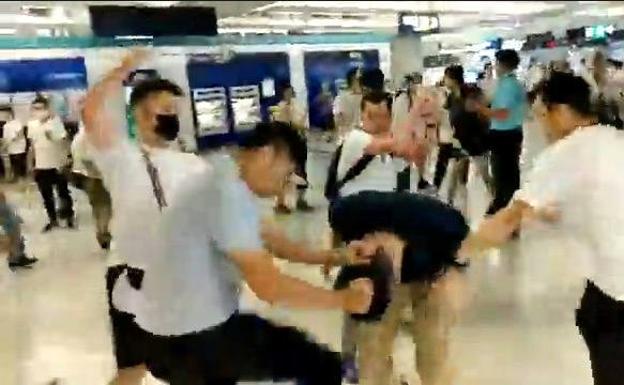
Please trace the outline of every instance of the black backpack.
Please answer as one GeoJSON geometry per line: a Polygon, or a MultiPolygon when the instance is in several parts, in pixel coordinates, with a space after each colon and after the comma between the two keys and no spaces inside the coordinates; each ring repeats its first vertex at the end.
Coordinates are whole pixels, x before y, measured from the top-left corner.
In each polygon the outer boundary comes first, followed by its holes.
{"type": "Polygon", "coordinates": [[[327,200],[331,202],[338,198],[340,189],[347,183],[359,175],[368,165],[374,158],[374,155],[365,154],[348,170],[342,180],[338,181],[337,175],[337,171],[342,151],[343,145],[341,144],[336,150],[333,156],[328,169],[328,173],[325,185],[324,194],[327,200]]]}

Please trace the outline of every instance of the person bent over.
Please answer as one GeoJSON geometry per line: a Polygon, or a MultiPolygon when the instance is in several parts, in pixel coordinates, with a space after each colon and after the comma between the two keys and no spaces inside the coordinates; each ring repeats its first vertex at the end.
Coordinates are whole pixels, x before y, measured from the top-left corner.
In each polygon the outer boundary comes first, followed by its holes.
{"type": "Polygon", "coordinates": [[[374,285],[374,295],[371,309],[367,314],[349,316],[354,324],[360,374],[359,383],[363,385],[385,385],[391,383],[392,373],[392,349],[401,324],[403,311],[408,307],[412,307],[413,319],[409,326],[415,345],[418,373],[424,385],[449,383],[452,374],[448,358],[448,335],[454,320],[453,309],[446,300],[441,300],[438,290],[433,289],[437,285],[445,286],[445,280],[457,278],[456,272],[446,271],[450,268],[464,266],[456,260],[456,254],[468,232],[468,227],[460,213],[451,207],[429,197],[407,193],[366,191],[339,200],[334,204],[330,213],[330,223],[333,230],[346,242],[350,242],[363,256],[372,255],[370,265],[347,266],[340,271],[335,284],[335,288],[342,288],[352,280],[364,277],[372,278],[374,285]]]}

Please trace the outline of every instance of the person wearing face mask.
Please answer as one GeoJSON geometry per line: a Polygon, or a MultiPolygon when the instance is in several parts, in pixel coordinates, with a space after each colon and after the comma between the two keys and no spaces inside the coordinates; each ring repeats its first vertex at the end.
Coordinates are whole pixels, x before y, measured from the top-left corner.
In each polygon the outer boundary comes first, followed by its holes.
{"type": "Polygon", "coordinates": [[[120,373],[114,384],[139,384],[145,372],[145,363],[154,376],[175,384],[233,384],[245,379],[300,379],[311,385],[340,385],[340,361],[337,354],[312,341],[302,331],[276,325],[253,314],[241,314],[238,310],[240,284],[245,280],[258,297],[269,302],[304,308],[342,309],[356,313],[367,312],[372,297],[370,283],[364,280],[341,292],[319,288],[283,274],[273,265],[272,256],[265,247],[279,257],[293,261],[320,265],[330,259],[337,261],[349,259],[349,253],[319,252],[310,251],[284,237],[282,232],[261,226],[256,198],[272,198],[283,191],[296,169],[296,155],[302,139],[288,126],[279,122],[263,123],[241,136],[239,148],[233,154],[215,158],[220,167],[211,168],[194,155],[175,153],[166,148],[175,131],[176,96],[181,94],[180,89],[167,80],[153,80],[137,85],[130,99],[136,118],[141,148],[132,146],[120,130],[115,130],[110,116],[105,113],[105,102],[120,90],[122,81],[144,56],[143,50],[129,56],[90,91],[86,98],[84,115],[87,138],[94,149],[94,157],[112,197],[115,215],[114,235],[119,249],[131,267],[116,280],[109,274],[108,286],[112,288],[113,331],[120,373]]]}
{"type": "Polygon", "coordinates": [[[10,106],[5,106],[4,108],[0,108],[0,112],[4,113],[5,124],[3,126],[3,135],[4,145],[6,146],[10,161],[12,172],[13,181],[19,180],[25,177],[27,169],[26,150],[26,143],[25,128],[21,121],[15,118],[13,110],[10,106]]]}
{"type": "Polygon", "coordinates": [[[68,147],[66,142],[67,133],[60,118],[51,112],[49,100],[39,94],[33,101],[31,107],[33,119],[28,122],[28,137],[31,141],[35,160],[34,177],[42,197],[49,221],[43,228],[43,232],[48,232],[59,225],[54,194],[55,187],[60,200],[61,204],[59,212],[61,219],[65,219],[69,228],[74,228],[73,202],[69,191],[67,177],[60,171],[68,164],[69,156],[68,147]]]}
{"type": "Polygon", "coordinates": [[[148,347],[146,333],[136,324],[135,319],[145,317],[150,306],[141,295],[144,275],[149,276],[146,266],[151,258],[160,251],[157,241],[162,224],[163,212],[167,206],[175,203],[178,188],[196,173],[209,166],[196,155],[173,150],[170,143],[178,136],[180,126],[178,115],[178,99],[183,93],[177,85],[166,79],[151,79],[140,82],[133,88],[130,98],[130,105],[137,128],[137,142],[131,141],[127,135],[125,118],[112,115],[106,107],[106,102],[121,94],[123,81],[146,55],[146,51],[136,51],[126,57],[121,65],[109,73],[90,90],[85,100],[83,112],[85,147],[101,175],[103,183],[111,198],[113,215],[111,228],[116,250],[124,262],[108,269],[106,279],[114,349],[118,369],[112,385],[140,385],[146,373],[145,364],[148,347]]]}

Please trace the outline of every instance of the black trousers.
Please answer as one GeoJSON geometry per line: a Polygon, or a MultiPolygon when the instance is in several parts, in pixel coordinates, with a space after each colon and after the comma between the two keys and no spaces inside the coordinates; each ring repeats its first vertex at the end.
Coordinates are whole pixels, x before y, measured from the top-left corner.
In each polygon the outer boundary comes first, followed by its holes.
{"type": "Polygon", "coordinates": [[[44,206],[50,221],[57,221],[57,215],[54,192],[55,187],[61,202],[61,207],[59,211],[61,218],[65,219],[72,218],[74,214],[73,209],[73,202],[68,187],[68,182],[65,176],[58,169],[36,169],[34,177],[43,200],[44,206]]]}
{"type": "Polygon", "coordinates": [[[9,155],[11,167],[13,172],[13,178],[25,177],[27,170],[27,157],[26,153],[21,153],[19,154],[11,154],[9,155]]]}
{"type": "Polygon", "coordinates": [[[488,214],[493,214],[507,205],[520,185],[520,170],[519,165],[523,136],[521,127],[516,129],[506,131],[490,130],[491,161],[492,177],[494,193],[494,198],[487,211],[488,214]]]}
{"type": "MultiPolygon", "coordinates": [[[[114,353],[118,370],[121,369],[131,368],[145,363],[148,349],[149,334],[141,329],[134,321],[135,315],[121,311],[115,308],[112,301],[112,294],[115,284],[119,278],[128,268],[126,265],[116,265],[108,268],[106,275],[106,285],[109,316],[111,324],[114,353]]],[[[134,275],[129,272],[128,279],[132,281],[134,275]]]]}
{"type": "Polygon", "coordinates": [[[297,187],[298,190],[306,190],[309,186],[308,178],[307,173],[307,164],[308,152],[307,141],[305,141],[305,145],[298,147],[296,155],[296,175],[297,175],[305,180],[307,184],[298,186],[297,187]]]}
{"type": "Polygon", "coordinates": [[[339,354],[331,351],[327,348],[312,341],[301,331],[292,327],[279,326],[252,314],[236,314],[221,325],[201,332],[175,337],[152,336],[147,365],[153,375],[173,385],[235,385],[237,381],[286,380],[297,380],[300,385],[341,385],[341,360],[339,354]]]}
{"type": "Polygon", "coordinates": [[[617,301],[603,292],[593,282],[588,281],[580,306],[576,314],[576,319],[579,330],[585,341],[589,351],[593,376],[595,385],[620,385],[624,383],[622,376],[622,368],[624,368],[624,302],[617,301]]]}

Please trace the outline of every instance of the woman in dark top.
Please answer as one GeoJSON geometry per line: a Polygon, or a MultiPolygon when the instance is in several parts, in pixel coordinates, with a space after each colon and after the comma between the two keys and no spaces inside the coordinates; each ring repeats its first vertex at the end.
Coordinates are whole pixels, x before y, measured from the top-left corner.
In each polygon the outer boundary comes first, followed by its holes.
{"type": "Polygon", "coordinates": [[[444,83],[450,92],[445,105],[449,115],[449,122],[454,132],[454,137],[461,145],[460,149],[453,147],[452,143],[441,145],[436,168],[435,184],[439,188],[445,175],[449,160],[455,159],[456,163],[452,171],[451,184],[449,191],[449,201],[452,202],[458,185],[465,185],[467,181],[469,162],[472,158],[474,164],[478,167],[486,185],[489,190],[489,174],[486,155],[487,151],[487,138],[489,127],[489,120],[475,112],[468,111],[465,107],[466,101],[471,99],[478,100],[483,99],[483,93],[477,86],[464,84],[463,69],[460,65],[451,65],[445,71],[444,83]]]}

